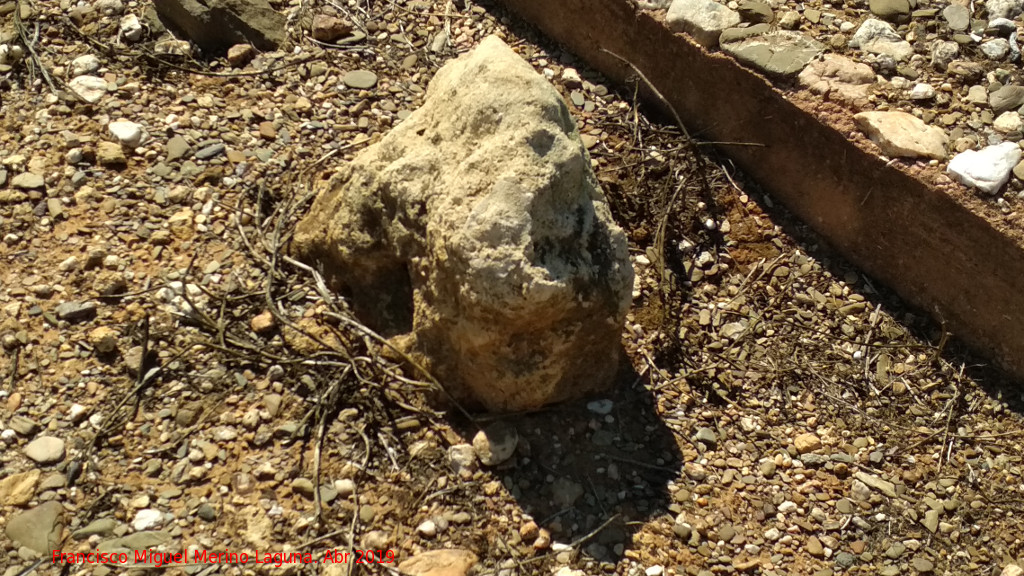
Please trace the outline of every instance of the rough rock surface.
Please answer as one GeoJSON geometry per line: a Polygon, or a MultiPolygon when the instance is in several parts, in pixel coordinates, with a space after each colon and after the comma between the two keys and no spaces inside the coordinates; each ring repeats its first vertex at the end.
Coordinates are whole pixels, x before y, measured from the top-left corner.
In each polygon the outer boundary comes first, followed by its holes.
{"type": "Polygon", "coordinates": [[[821,60],[812,61],[798,76],[798,82],[812,92],[824,96],[828,99],[861,108],[868,103],[869,87],[875,80],[875,75],[870,66],[857,62],[845,57],[833,54],[825,54],[821,60]]]}
{"type": "Polygon", "coordinates": [[[824,50],[823,45],[796,32],[778,31],[722,43],[722,50],[746,65],[756,68],[769,75],[780,76],[792,76],[797,74],[824,50]]]}
{"type": "Polygon", "coordinates": [[[696,42],[707,47],[714,47],[718,45],[721,34],[725,29],[737,26],[742,21],[739,13],[727,7],[712,0],[674,0],[666,15],[666,23],[670,29],[690,34],[696,42]]]}
{"type": "Polygon", "coordinates": [[[989,103],[995,113],[1000,114],[1009,110],[1016,109],[1024,104],[1024,86],[1012,85],[1006,85],[992,92],[989,96],[989,103]]]}
{"type": "Polygon", "coordinates": [[[213,51],[224,51],[236,44],[249,42],[261,50],[273,50],[280,46],[286,35],[285,17],[273,9],[266,0],[153,0],[161,20],[179,30],[203,49],[213,51]]]}
{"type": "Polygon", "coordinates": [[[8,538],[17,543],[41,554],[48,554],[59,545],[62,526],[63,508],[59,502],[50,501],[39,505],[27,511],[14,515],[7,524],[5,531],[8,538]]]}
{"type": "Polygon", "coordinates": [[[411,557],[399,564],[399,571],[410,576],[463,576],[468,573],[478,561],[477,556],[468,550],[456,549],[443,549],[424,552],[411,557]]]}
{"type": "Polygon", "coordinates": [[[911,114],[897,111],[873,111],[860,113],[853,116],[858,128],[880,147],[884,154],[891,157],[930,158],[941,160],[946,158],[946,146],[948,139],[942,129],[929,126],[911,114]]]}
{"type": "Polygon", "coordinates": [[[854,48],[859,48],[870,53],[886,55],[891,57],[898,61],[908,60],[913,54],[914,50],[911,44],[903,39],[893,28],[890,24],[877,19],[869,19],[864,21],[850,40],[849,45],[854,48]]]}
{"type": "Polygon", "coordinates": [[[412,333],[401,339],[404,347],[427,362],[455,396],[475,401],[492,410],[528,409],[605,388],[617,372],[620,331],[629,304],[633,279],[623,233],[613,222],[566,104],[549,84],[497,37],[488,37],[476,50],[441,69],[428,88],[426,103],[378,143],[320,183],[327,186],[297,229],[294,247],[299,256],[323,266],[332,283],[350,289],[355,307],[367,321],[397,333],[409,329],[410,311],[412,333]]]}

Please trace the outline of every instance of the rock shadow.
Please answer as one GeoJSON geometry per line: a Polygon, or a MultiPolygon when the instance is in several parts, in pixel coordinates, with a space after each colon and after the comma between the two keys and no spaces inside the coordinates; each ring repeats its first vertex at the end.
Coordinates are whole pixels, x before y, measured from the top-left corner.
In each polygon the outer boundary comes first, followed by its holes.
{"type": "MultiPolygon", "coordinates": [[[[658,415],[655,395],[646,385],[646,377],[638,375],[624,358],[614,386],[607,394],[563,403],[532,413],[495,417],[482,425],[497,421],[515,427],[520,439],[513,458],[492,470],[526,514],[530,515],[539,527],[550,532],[552,542],[576,546],[586,557],[600,563],[618,563],[626,548],[634,548],[631,537],[647,521],[670,512],[672,498],[668,485],[679,476],[683,458],[675,436],[658,415]]],[[[467,441],[473,438],[479,426],[464,422],[455,426],[467,441]]],[[[525,538],[517,533],[512,536],[520,547],[532,547],[535,536],[527,534],[525,538]]]]}

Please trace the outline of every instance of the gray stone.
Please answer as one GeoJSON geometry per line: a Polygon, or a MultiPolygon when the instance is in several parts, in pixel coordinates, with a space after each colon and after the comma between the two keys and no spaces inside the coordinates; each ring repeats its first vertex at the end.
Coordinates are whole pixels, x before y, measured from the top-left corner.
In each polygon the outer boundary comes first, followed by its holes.
{"type": "Polygon", "coordinates": [[[319,184],[320,193],[309,214],[298,225],[293,245],[297,255],[326,269],[331,283],[349,288],[355,309],[366,322],[394,335],[411,330],[395,341],[434,370],[455,395],[493,410],[523,410],[603,390],[614,381],[621,346],[619,333],[630,303],[633,280],[624,234],[613,222],[573,120],[561,95],[502,41],[492,35],[471,52],[441,69],[429,84],[425,104],[384,137],[319,184]]]}
{"type": "Polygon", "coordinates": [[[173,136],[168,142],[166,148],[167,157],[165,161],[170,162],[187,157],[191,150],[191,148],[185,139],[180,136],[173,136]]]}
{"type": "Polygon", "coordinates": [[[895,542],[891,544],[884,554],[891,559],[898,559],[904,554],[906,550],[906,546],[901,542],[895,542]]]}
{"type": "Polygon", "coordinates": [[[30,190],[31,189],[40,189],[45,188],[45,182],[43,176],[30,172],[24,172],[11,178],[11,186],[18,189],[30,190]]]}
{"type": "Polygon", "coordinates": [[[997,145],[989,146],[979,151],[973,150],[964,151],[953,158],[948,165],[947,172],[963,184],[990,194],[996,194],[1008,180],[1013,169],[1021,159],[1021,151],[1017,144],[1012,142],[1004,142],[997,145]]]}
{"type": "Polygon", "coordinates": [[[93,302],[65,302],[57,306],[55,310],[58,319],[72,322],[86,320],[90,319],[95,316],[97,305],[93,302]]]}
{"type": "Polygon", "coordinates": [[[86,526],[72,532],[72,538],[76,540],[83,540],[95,535],[103,537],[109,536],[117,526],[117,521],[113,518],[108,517],[95,520],[86,526]]]}
{"type": "Polygon", "coordinates": [[[196,513],[199,518],[207,522],[212,522],[216,520],[217,516],[216,509],[208,503],[204,503],[199,506],[196,513]]]}
{"type": "Polygon", "coordinates": [[[14,415],[8,422],[8,426],[20,435],[28,437],[34,435],[39,429],[39,424],[34,420],[22,415],[14,415]]]}
{"type": "Polygon", "coordinates": [[[990,19],[1000,18],[1013,19],[1020,15],[1024,9],[1024,0],[987,0],[985,4],[990,19]]]}
{"type": "Polygon", "coordinates": [[[785,30],[796,30],[799,26],[801,17],[799,12],[790,10],[783,13],[783,14],[778,20],[778,26],[785,30]]]}
{"type": "Polygon", "coordinates": [[[991,60],[1001,60],[1005,58],[1010,51],[1010,44],[1008,40],[1001,38],[997,38],[982,43],[979,48],[986,57],[991,60]]]}
{"type": "Polygon", "coordinates": [[[710,428],[702,427],[697,430],[694,436],[694,440],[702,443],[711,448],[715,447],[718,441],[718,437],[716,432],[710,428]]]}
{"type": "Polygon", "coordinates": [[[15,515],[9,520],[5,531],[8,537],[13,541],[40,554],[48,555],[59,546],[62,527],[63,508],[59,502],[49,501],[24,512],[15,515]]]}
{"type": "Polygon", "coordinates": [[[974,85],[969,88],[968,93],[965,99],[965,102],[977,105],[988,104],[989,94],[985,87],[980,85],[974,85]]]}
{"type": "Polygon", "coordinates": [[[930,509],[925,512],[924,517],[920,523],[933,534],[937,531],[940,518],[940,512],[934,509],[930,509]]]}
{"type": "Polygon", "coordinates": [[[877,476],[872,475],[865,472],[857,472],[854,477],[869,487],[883,494],[888,497],[893,498],[897,496],[894,484],[877,476]]]}
{"type": "Polygon", "coordinates": [[[496,422],[479,431],[474,437],[472,444],[476,455],[485,466],[496,466],[508,460],[513,455],[518,444],[518,433],[514,426],[501,422],[496,422]]]}
{"type": "Polygon", "coordinates": [[[195,152],[195,158],[201,160],[206,160],[212,158],[221,154],[225,151],[226,147],[223,142],[219,142],[210,144],[202,148],[195,152]]]}
{"type": "Polygon", "coordinates": [[[738,5],[738,12],[745,21],[753,23],[772,23],[774,20],[774,13],[771,7],[768,3],[755,0],[745,0],[738,5]]]}
{"type": "Polygon", "coordinates": [[[666,24],[672,31],[688,33],[699,44],[706,47],[714,47],[718,45],[720,35],[725,29],[737,26],[742,20],[740,14],[733,10],[712,0],[674,0],[666,15],[666,24]]]}
{"type": "Polygon", "coordinates": [[[291,487],[294,492],[310,499],[314,498],[315,490],[313,483],[307,478],[300,477],[295,479],[291,483],[291,487]]]}
{"type": "Polygon", "coordinates": [[[345,74],[341,81],[350,88],[363,89],[369,89],[376,85],[378,78],[373,72],[366,70],[354,70],[345,74]]]}
{"type": "Polygon", "coordinates": [[[57,463],[64,459],[65,455],[65,442],[59,438],[48,436],[41,436],[31,442],[25,447],[24,452],[27,457],[39,464],[45,465],[57,463]]]}
{"type": "Polygon", "coordinates": [[[250,43],[260,50],[276,50],[286,38],[287,29],[285,17],[273,9],[268,0],[154,0],[153,4],[162,22],[170,28],[175,28],[203,49],[221,54],[235,44],[250,43]]]}
{"type": "Polygon", "coordinates": [[[728,28],[721,33],[719,40],[720,44],[735,42],[745,39],[766,34],[772,31],[772,26],[768,24],[762,23],[744,27],[728,28]]]}
{"type": "Polygon", "coordinates": [[[552,499],[559,508],[571,508],[575,503],[585,492],[581,485],[567,478],[559,478],[553,482],[551,486],[552,494],[552,499]]]}
{"type": "Polygon", "coordinates": [[[909,20],[911,8],[909,0],[869,0],[869,10],[877,16],[886,20],[894,22],[904,22],[909,20]]]}
{"type": "Polygon", "coordinates": [[[965,6],[958,4],[949,4],[942,12],[943,17],[947,22],[950,29],[959,32],[966,31],[970,26],[970,10],[965,6]]]}
{"type": "Polygon", "coordinates": [[[993,18],[988,23],[986,31],[986,34],[1004,37],[1008,37],[1016,31],[1016,24],[1014,21],[1007,18],[993,18]]]}
{"type": "Polygon", "coordinates": [[[888,23],[875,19],[868,19],[862,23],[849,42],[850,47],[858,48],[871,53],[886,55],[900,61],[908,59],[913,53],[913,47],[900,36],[888,23]]]}
{"type": "Polygon", "coordinates": [[[786,31],[779,31],[732,42],[724,43],[721,47],[723,51],[731,55],[740,62],[758,69],[768,75],[785,77],[797,75],[814,59],[823,52],[825,46],[796,32],[786,31]]]}
{"type": "Polygon", "coordinates": [[[322,485],[318,488],[321,501],[323,504],[328,505],[336,499],[338,495],[338,491],[334,484],[332,483],[322,485]]]}
{"type": "Polygon", "coordinates": [[[851,567],[856,561],[856,556],[850,553],[846,552],[841,552],[835,555],[835,561],[838,566],[845,569],[851,567]]]}
{"type": "Polygon", "coordinates": [[[934,569],[934,563],[930,560],[926,558],[918,556],[912,560],[911,564],[916,571],[923,574],[932,572],[934,569]]]}
{"type": "Polygon", "coordinates": [[[989,104],[997,115],[1009,110],[1019,109],[1024,103],[1024,86],[1011,85],[1007,85],[989,94],[989,104]]]}
{"type": "Polygon", "coordinates": [[[108,124],[108,129],[118,140],[122,145],[133,148],[139,146],[146,136],[146,132],[143,125],[127,120],[122,119],[113,121],[108,124]]]}
{"type": "Polygon", "coordinates": [[[956,42],[939,40],[932,45],[931,54],[931,64],[940,70],[945,71],[953,60],[959,55],[959,46],[956,42]]]}
{"type": "Polygon", "coordinates": [[[102,542],[95,548],[101,552],[110,552],[121,551],[142,550],[162,545],[174,539],[168,532],[162,531],[141,531],[123,537],[102,542]]]}
{"type": "Polygon", "coordinates": [[[101,68],[102,64],[98,57],[92,54],[87,54],[77,57],[70,63],[70,73],[72,77],[75,77],[94,73],[101,68]]]}

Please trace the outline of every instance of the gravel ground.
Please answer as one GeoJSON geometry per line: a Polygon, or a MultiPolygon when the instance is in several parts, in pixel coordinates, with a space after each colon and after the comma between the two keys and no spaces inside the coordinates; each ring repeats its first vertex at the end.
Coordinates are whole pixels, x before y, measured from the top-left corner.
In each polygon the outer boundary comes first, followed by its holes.
{"type": "MultiPolygon", "coordinates": [[[[933,167],[949,176],[936,179],[939,184],[964,181],[970,191],[991,203],[994,212],[986,215],[992,222],[1006,220],[1012,229],[1020,229],[1024,166],[1019,154],[993,149],[990,157],[978,157],[971,152],[952,162],[957,155],[1009,142],[1023,148],[1024,77],[1021,72],[1021,53],[1017,39],[1024,5],[1015,0],[962,1],[888,0],[811,0],[803,3],[780,0],[732,0],[720,3],[728,7],[731,15],[712,18],[706,8],[688,10],[686,20],[726,23],[705,27],[677,23],[668,0],[639,0],[640,8],[664,19],[668,27],[695,32],[695,38],[711,50],[718,50],[718,33],[725,25],[735,27],[722,35],[721,51],[737,52],[744,36],[754,34],[780,46],[798,46],[803,52],[789,69],[781,70],[775,65],[752,67],[768,75],[781,91],[794,98],[805,89],[852,112],[907,112],[924,123],[911,129],[905,122],[893,122],[892,133],[910,129],[918,142],[910,147],[881,146],[879,153],[898,163],[933,167]],[[841,57],[825,66],[831,79],[828,88],[816,75],[811,82],[800,73],[805,63],[823,58],[841,57]],[[965,181],[951,172],[993,173],[1009,179],[986,185],[965,181]],[[922,134],[925,126],[936,129],[935,136],[922,134]],[[930,150],[923,140],[936,142],[930,150]]],[[[705,0],[682,0],[679,5],[701,5],[705,0]]],[[[830,111],[820,110],[822,121],[829,123],[830,111]]]]}
{"type": "MultiPolygon", "coordinates": [[[[258,54],[245,65],[154,56],[147,37],[135,45],[117,37],[122,10],[143,15],[148,5],[96,0],[94,13],[67,19],[72,7],[39,2],[23,13],[41,63],[58,89],[80,56],[95,55],[105,91],[94,105],[58,98],[29,56],[2,71],[3,131],[0,135],[0,387],[0,519],[3,575],[14,576],[45,553],[38,574],[62,573],[48,555],[53,543],[66,553],[144,548],[171,553],[209,551],[309,554],[316,561],[329,551],[377,550],[372,562],[181,566],[163,573],[306,574],[385,573],[431,549],[467,550],[478,573],[521,574],[1012,574],[1024,555],[1021,389],[961,351],[946,333],[850,267],[726,162],[692,150],[676,128],[648,118],[633,99],[634,87],[613,87],[492,5],[418,2],[277,5],[290,16],[293,50],[258,54]],[[421,103],[424,89],[438,67],[495,32],[556,84],[570,104],[618,222],[627,231],[638,276],[634,306],[622,338],[631,362],[611,395],[501,418],[439,410],[432,385],[405,371],[304,268],[286,262],[280,249],[308,200],[311,179],[374,141],[421,103]],[[355,23],[355,34],[332,46],[308,38],[308,22],[317,13],[332,13],[355,23]],[[122,119],[142,126],[139,142],[125,142],[109,124],[122,119]]],[[[109,574],[112,566],[71,566],[69,574],[109,574]]]]}

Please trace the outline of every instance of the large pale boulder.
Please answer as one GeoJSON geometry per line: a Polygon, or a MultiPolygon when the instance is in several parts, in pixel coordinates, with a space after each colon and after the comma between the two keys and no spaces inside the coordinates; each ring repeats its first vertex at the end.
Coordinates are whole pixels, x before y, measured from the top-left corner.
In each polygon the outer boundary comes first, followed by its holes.
{"type": "Polygon", "coordinates": [[[621,328],[629,304],[633,279],[624,235],[614,223],[571,115],[557,91],[498,38],[489,36],[475,50],[442,68],[431,82],[424,105],[377,143],[320,181],[321,193],[295,232],[293,249],[299,256],[320,266],[335,287],[347,291],[363,321],[394,334],[409,332],[394,339],[429,365],[455,396],[496,411],[527,410],[608,387],[617,371],[621,328]]]}

